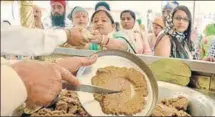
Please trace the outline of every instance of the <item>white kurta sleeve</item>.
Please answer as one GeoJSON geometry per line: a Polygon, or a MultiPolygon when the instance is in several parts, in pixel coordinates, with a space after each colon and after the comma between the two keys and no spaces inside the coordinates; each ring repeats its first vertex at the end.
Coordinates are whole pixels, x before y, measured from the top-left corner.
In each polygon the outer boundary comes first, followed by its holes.
{"type": "Polygon", "coordinates": [[[60,29],[52,30],[32,29],[31,29],[18,26],[12,26],[4,25],[3,26],[4,22],[1,27],[1,54],[19,55],[24,56],[31,56],[48,55],[52,53],[56,47],[66,42],[67,38],[65,31],[60,29]]]}
{"type": "Polygon", "coordinates": [[[22,80],[15,71],[10,66],[11,63],[10,62],[6,60],[1,58],[1,116],[8,116],[12,115],[12,114],[16,109],[18,107],[22,104],[24,103],[27,98],[27,91],[25,86],[22,80]]]}

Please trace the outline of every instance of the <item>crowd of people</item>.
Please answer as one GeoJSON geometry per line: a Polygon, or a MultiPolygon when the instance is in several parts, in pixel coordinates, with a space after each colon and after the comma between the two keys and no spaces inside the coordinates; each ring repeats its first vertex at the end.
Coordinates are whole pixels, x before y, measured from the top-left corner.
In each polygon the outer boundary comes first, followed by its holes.
{"type": "Polygon", "coordinates": [[[140,24],[134,11],[128,9],[121,12],[120,16],[120,22],[115,21],[111,14],[111,8],[108,3],[103,1],[99,2],[95,5],[95,12],[90,16],[86,9],[79,6],[75,6],[69,14],[70,15],[66,16],[66,0],[50,0],[51,12],[49,17],[42,19],[42,12],[40,8],[35,5],[34,7],[35,27],[46,30],[47,29],[65,29],[78,28],[82,35],[87,41],[85,44],[79,45],[74,46],[67,43],[60,46],[65,47],[80,49],[86,49],[96,51],[100,51],[106,49],[118,49],[127,51],[136,54],[145,54],[149,55],[169,57],[185,59],[210,60],[214,61],[214,53],[213,49],[215,34],[214,27],[215,23],[209,24],[206,27],[204,33],[200,34],[195,30],[197,29],[192,26],[193,22],[191,13],[188,7],[180,5],[177,1],[169,2],[163,7],[161,16],[156,16],[153,21],[153,26],[152,24],[153,32],[147,32],[144,28],[143,24],[140,24]]]}
{"type": "MultiPolygon", "coordinates": [[[[42,22],[41,15],[41,11],[37,14],[35,14],[35,19],[39,28],[46,29],[55,28],[53,29],[60,28],[67,29],[73,27],[77,27],[82,30],[86,30],[90,32],[91,36],[88,35],[90,41],[83,46],[72,46],[65,43],[66,47],[76,48],[81,49],[87,49],[91,50],[98,51],[106,49],[118,49],[127,51],[136,54],[145,54],[149,55],[169,57],[185,59],[210,60],[214,61],[214,53],[213,49],[214,37],[215,33],[214,28],[215,23],[209,25],[205,28],[205,32],[199,36],[195,36],[197,32],[195,32],[195,28],[192,26],[193,22],[191,13],[188,7],[180,5],[178,2],[169,2],[163,7],[162,12],[162,16],[156,16],[153,21],[153,26],[152,24],[153,31],[150,33],[145,30],[137,20],[135,12],[131,10],[127,9],[123,10],[120,15],[120,22],[115,22],[111,14],[111,7],[108,3],[104,2],[98,2],[95,6],[95,11],[89,20],[88,11],[80,6],[74,7],[67,17],[65,10],[66,4],[65,0],[59,1],[51,0],[50,4],[51,6],[51,15],[49,18],[45,18],[42,22]]],[[[39,11],[37,7],[34,9],[39,11]]]]}
{"type": "MultiPolygon", "coordinates": [[[[134,11],[128,9],[123,10],[120,15],[120,22],[115,22],[115,21],[111,14],[111,8],[107,2],[98,2],[95,6],[95,10],[90,19],[87,10],[79,6],[74,7],[67,17],[66,14],[66,2],[63,0],[50,0],[51,10],[50,16],[42,20],[42,11],[38,6],[34,5],[34,16],[36,29],[32,29],[19,26],[14,26],[5,21],[5,22],[1,24],[1,54],[17,55],[24,56],[33,56],[50,55],[54,50],[58,46],[69,48],[84,49],[95,51],[99,51],[107,49],[117,49],[127,51],[136,54],[142,54],[167,57],[215,62],[215,23],[209,24],[206,26],[203,34],[197,34],[195,29],[192,25],[192,16],[189,9],[185,6],[180,5],[176,2],[166,4],[162,11],[162,16],[157,16],[152,23],[153,31],[150,33],[145,30],[143,25],[136,19],[136,15],[134,11]]],[[[61,81],[65,80],[74,85],[79,85],[78,81],[74,76],[79,67],[93,64],[96,60],[97,56],[96,55],[89,58],[76,57],[72,58],[61,58],[53,63],[47,63],[32,61],[7,61],[1,57],[1,115],[9,115],[20,105],[24,102],[35,105],[46,105],[55,98],[57,94],[62,90],[61,81]]]]}

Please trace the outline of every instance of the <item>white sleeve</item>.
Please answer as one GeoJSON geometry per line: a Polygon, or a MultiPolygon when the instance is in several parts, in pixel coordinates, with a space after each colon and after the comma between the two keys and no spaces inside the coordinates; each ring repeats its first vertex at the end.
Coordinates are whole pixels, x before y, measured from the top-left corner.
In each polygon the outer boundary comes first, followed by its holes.
{"type": "Polygon", "coordinates": [[[27,98],[27,91],[25,86],[22,80],[14,70],[9,66],[10,62],[6,62],[8,61],[1,58],[1,116],[8,116],[12,115],[12,114],[16,109],[18,107],[22,104],[24,103],[27,98]]]}
{"type": "Polygon", "coordinates": [[[17,26],[13,26],[3,25],[4,23],[1,26],[1,54],[19,55],[24,56],[31,56],[48,55],[52,53],[56,47],[65,42],[66,42],[67,38],[65,31],[59,29],[57,30],[49,30],[35,29],[31,29],[17,26]]]}

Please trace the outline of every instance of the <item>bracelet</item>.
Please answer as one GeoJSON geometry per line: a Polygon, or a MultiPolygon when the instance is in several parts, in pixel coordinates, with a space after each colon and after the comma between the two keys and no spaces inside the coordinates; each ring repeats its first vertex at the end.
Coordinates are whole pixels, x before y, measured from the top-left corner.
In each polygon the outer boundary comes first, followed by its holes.
{"type": "Polygon", "coordinates": [[[102,39],[100,43],[102,46],[104,39],[104,35],[102,35],[102,39]]]}
{"type": "MultiPolygon", "coordinates": [[[[103,43],[101,43],[102,46],[106,46],[109,42],[110,40],[109,36],[105,44],[103,43]]],[[[104,38],[104,34],[103,36],[103,40],[106,40],[104,38]]]]}
{"type": "Polygon", "coordinates": [[[110,39],[109,37],[105,45],[105,46],[109,43],[110,39]]]}

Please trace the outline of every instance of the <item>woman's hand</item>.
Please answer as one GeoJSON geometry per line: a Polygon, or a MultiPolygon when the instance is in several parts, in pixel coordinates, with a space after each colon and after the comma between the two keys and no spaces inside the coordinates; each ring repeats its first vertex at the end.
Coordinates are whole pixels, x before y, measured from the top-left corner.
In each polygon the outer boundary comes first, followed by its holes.
{"type": "Polygon", "coordinates": [[[90,32],[92,33],[92,36],[90,40],[92,44],[93,43],[101,44],[102,40],[102,35],[98,30],[94,30],[90,32]]]}
{"type": "Polygon", "coordinates": [[[67,29],[65,30],[67,35],[68,41],[67,39],[67,43],[73,46],[85,46],[86,43],[88,43],[88,41],[84,39],[84,37],[81,32],[80,29],[74,27],[70,29],[67,29]]]}
{"type": "Polygon", "coordinates": [[[201,60],[212,62],[215,62],[215,58],[213,57],[208,57],[201,60]]]}
{"type": "Polygon", "coordinates": [[[92,31],[92,33],[91,42],[94,43],[100,44],[102,46],[106,46],[109,41],[109,39],[107,35],[103,35],[97,30],[96,30],[92,31]]]}

